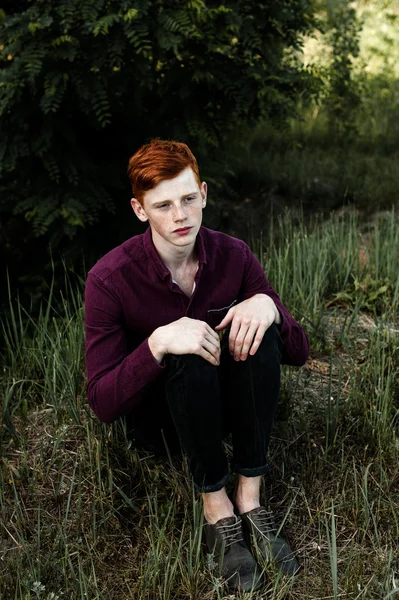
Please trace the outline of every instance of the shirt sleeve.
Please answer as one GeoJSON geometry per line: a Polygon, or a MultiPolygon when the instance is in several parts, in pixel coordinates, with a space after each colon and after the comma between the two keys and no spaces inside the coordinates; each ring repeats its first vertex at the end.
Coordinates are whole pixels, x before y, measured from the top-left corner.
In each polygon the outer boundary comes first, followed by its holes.
{"type": "Polygon", "coordinates": [[[279,296],[270,284],[259,262],[251,251],[247,245],[245,245],[246,257],[246,264],[240,301],[245,300],[257,294],[262,293],[271,297],[275,303],[282,320],[281,324],[278,326],[283,343],[282,363],[287,365],[298,366],[304,365],[309,355],[309,345],[307,336],[303,329],[291,315],[281,301],[279,296]]]}
{"type": "Polygon", "coordinates": [[[107,282],[89,273],[86,284],[85,293],[86,364],[88,379],[88,401],[94,412],[101,421],[109,423],[130,412],[139,403],[144,388],[163,372],[164,366],[160,365],[150,351],[147,337],[134,351],[129,352],[128,338],[124,325],[123,309],[118,297],[107,282]]]}

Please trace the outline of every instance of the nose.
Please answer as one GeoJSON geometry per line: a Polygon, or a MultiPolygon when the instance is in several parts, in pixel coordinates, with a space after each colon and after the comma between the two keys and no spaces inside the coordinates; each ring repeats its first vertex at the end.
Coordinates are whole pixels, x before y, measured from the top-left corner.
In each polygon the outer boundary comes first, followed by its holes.
{"type": "Polygon", "coordinates": [[[173,217],[174,221],[184,221],[186,218],[185,210],[183,206],[181,205],[177,205],[179,206],[175,206],[173,212],[173,217]]]}

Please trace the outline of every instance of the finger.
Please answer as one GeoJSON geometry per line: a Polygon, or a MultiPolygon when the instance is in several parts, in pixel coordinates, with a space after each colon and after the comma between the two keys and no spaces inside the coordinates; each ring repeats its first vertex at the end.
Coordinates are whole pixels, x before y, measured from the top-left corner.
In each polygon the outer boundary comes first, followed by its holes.
{"type": "Polygon", "coordinates": [[[268,328],[269,327],[265,324],[259,326],[257,331],[252,345],[249,352],[250,356],[254,355],[258,349],[263,339],[264,335],[268,328]]]}
{"type": "Polygon", "coordinates": [[[215,328],[215,330],[220,330],[226,328],[233,319],[234,317],[235,312],[235,308],[234,307],[230,309],[229,310],[226,315],[219,324],[215,328]]]}
{"type": "Polygon", "coordinates": [[[230,331],[229,336],[229,350],[232,355],[234,355],[235,351],[235,347],[236,341],[237,336],[241,327],[241,320],[240,320],[236,317],[232,322],[230,331]]]}
{"type": "Polygon", "coordinates": [[[259,324],[260,323],[256,322],[251,324],[247,331],[242,345],[240,359],[241,361],[245,361],[248,355],[249,350],[251,346],[255,336],[259,328],[259,324]]]}
{"type": "Polygon", "coordinates": [[[203,340],[202,344],[202,348],[206,353],[211,355],[219,365],[220,361],[220,347],[217,346],[207,340],[203,340]]]}
{"type": "Polygon", "coordinates": [[[192,348],[190,354],[194,354],[200,356],[214,365],[218,365],[220,361],[220,357],[217,348],[210,342],[203,339],[195,344],[192,348]]]}
{"type": "Polygon", "coordinates": [[[219,348],[220,346],[220,341],[218,333],[211,328],[205,321],[196,321],[196,323],[199,328],[198,333],[200,337],[200,343],[203,339],[207,339],[219,348]]]}
{"type": "Polygon", "coordinates": [[[220,363],[218,359],[216,359],[214,355],[206,350],[204,349],[206,348],[201,347],[195,354],[203,358],[213,365],[217,367],[220,363]]]}
{"type": "Polygon", "coordinates": [[[214,340],[219,344],[219,342],[220,342],[218,333],[207,324],[206,333],[207,337],[208,337],[214,340]]]}
{"type": "Polygon", "coordinates": [[[240,360],[242,347],[249,328],[251,324],[250,322],[242,321],[236,337],[235,339],[233,352],[235,360],[240,360]]]}
{"type": "Polygon", "coordinates": [[[220,344],[220,340],[216,333],[216,339],[213,335],[207,334],[205,334],[204,339],[205,340],[206,340],[214,346],[220,353],[221,348],[220,344]]]}

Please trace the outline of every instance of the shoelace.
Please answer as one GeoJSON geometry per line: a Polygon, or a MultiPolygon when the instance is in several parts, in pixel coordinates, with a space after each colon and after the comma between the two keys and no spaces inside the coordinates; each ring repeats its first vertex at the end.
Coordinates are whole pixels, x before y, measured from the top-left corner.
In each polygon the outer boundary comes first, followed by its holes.
{"type": "Polygon", "coordinates": [[[241,523],[241,520],[237,520],[235,523],[222,525],[223,524],[217,525],[217,528],[225,542],[225,549],[235,543],[243,541],[243,535],[241,523]]]}
{"type": "MultiPolygon", "coordinates": [[[[272,511],[263,508],[256,514],[255,519],[251,518],[251,521],[255,529],[262,535],[265,533],[276,533],[278,529],[275,524],[272,511]]],[[[295,554],[291,550],[291,552],[280,558],[279,562],[284,564],[286,563],[290,563],[295,554]]]]}
{"type": "Polygon", "coordinates": [[[254,526],[261,534],[266,533],[276,532],[277,528],[275,524],[272,512],[263,508],[258,512],[258,513],[250,518],[250,519],[254,526]]]}

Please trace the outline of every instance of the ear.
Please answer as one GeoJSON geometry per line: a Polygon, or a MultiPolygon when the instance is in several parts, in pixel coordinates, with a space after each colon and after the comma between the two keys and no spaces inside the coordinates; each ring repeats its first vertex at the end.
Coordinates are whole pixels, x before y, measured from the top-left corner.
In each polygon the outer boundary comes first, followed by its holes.
{"type": "Polygon", "coordinates": [[[201,185],[200,190],[202,198],[202,208],[205,208],[206,204],[207,196],[207,186],[206,182],[202,182],[201,185]]]}
{"type": "Polygon", "coordinates": [[[143,207],[140,203],[136,198],[132,198],[131,201],[131,205],[133,210],[140,221],[144,222],[148,221],[148,217],[143,207]]]}

